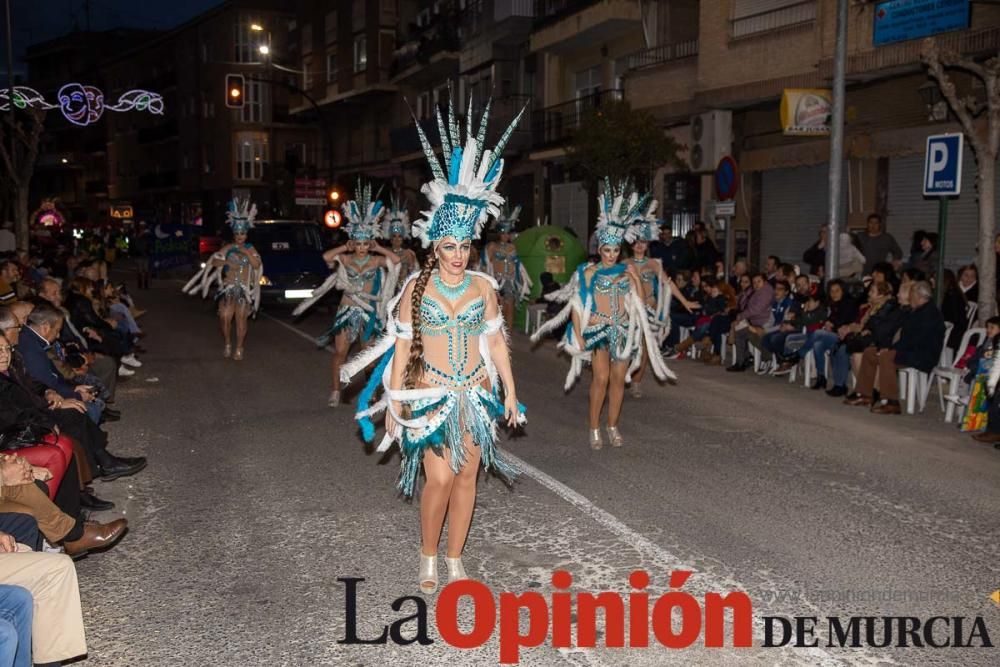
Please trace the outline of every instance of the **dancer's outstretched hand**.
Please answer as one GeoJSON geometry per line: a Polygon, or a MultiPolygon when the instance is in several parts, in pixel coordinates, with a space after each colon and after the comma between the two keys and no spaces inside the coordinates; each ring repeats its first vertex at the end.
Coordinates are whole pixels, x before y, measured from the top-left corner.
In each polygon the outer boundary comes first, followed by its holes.
{"type": "Polygon", "coordinates": [[[506,395],[504,403],[505,410],[504,414],[508,426],[512,428],[516,427],[518,422],[518,403],[515,395],[511,394],[506,395]]]}

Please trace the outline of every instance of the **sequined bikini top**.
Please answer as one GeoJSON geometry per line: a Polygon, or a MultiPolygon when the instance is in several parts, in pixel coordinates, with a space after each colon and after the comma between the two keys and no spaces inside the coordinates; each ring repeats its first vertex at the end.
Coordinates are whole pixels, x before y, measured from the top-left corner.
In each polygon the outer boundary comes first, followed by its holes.
{"type": "Polygon", "coordinates": [[[426,335],[441,335],[456,332],[469,336],[476,336],[485,332],[485,300],[480,296],[467,303],[452,319],[442,305],[431,297],[424,295],[421,301],[421,332],[426,335]]]}

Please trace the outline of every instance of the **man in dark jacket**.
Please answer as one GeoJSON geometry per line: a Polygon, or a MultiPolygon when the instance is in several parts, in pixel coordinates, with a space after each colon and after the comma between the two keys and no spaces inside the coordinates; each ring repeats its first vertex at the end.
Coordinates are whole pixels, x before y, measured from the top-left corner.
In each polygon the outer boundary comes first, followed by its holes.
{"type": "Polygon", "coordinates": [[[868,348],[863,355],[859,383],[859,392],[864,396],[871,396],[877,372],[882,401],[872,406],[871,412],[879,414],[900,414],[897,370],[911,367],[928,374],[937,365],[944,340],[944,320],[940,311],[932,301],[933,291],[929,283],[921,281],[912,285],[909,297],[911,309],[904,319],[897,340],[888,348],[868,348]]]}
{"type": "Polygon", "coordinates": [[[660,260],[665,272],[672,275],[681,270],[689,268],[689,247],[685,239],[673,239],[672,228],[669,223],[661,221],[659,232],[659,240],[651,244],[649,250],[650,256],[660,260]]]}

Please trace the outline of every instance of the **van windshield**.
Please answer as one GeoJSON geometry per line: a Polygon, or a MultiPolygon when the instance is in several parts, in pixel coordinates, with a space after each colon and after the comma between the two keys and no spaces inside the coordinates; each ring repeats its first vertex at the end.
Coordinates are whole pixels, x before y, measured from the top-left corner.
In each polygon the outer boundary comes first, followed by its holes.
{"type": "Polygon", "coordinates": [[[250,233],[250,241],[260,252],[294,252],[322,250],[322,243],[319,232],[316,226],[311,224],[278,224],[264,224],[254,227],[250,233]]]}

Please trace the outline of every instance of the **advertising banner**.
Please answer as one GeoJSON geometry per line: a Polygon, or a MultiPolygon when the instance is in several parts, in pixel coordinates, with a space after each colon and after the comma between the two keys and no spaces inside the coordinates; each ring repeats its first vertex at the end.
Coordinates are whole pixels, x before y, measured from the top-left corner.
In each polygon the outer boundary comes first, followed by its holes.
{"type": "Polygon", "coordinates": [[[786,89],[783,93],[780,110],[782,128],[785,135],[794,136],[819,136],[828,135],[830,131],[830,122],[832,111],[832,92],[827,89],[786,89]]]}

